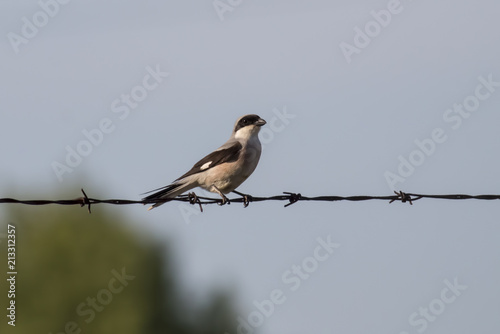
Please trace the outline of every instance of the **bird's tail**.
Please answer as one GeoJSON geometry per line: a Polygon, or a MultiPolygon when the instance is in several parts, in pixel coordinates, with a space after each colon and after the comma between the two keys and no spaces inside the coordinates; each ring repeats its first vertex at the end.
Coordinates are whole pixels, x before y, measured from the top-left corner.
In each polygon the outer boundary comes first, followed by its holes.
{"type": "MultiPolygon", "coordinates": [[[[150,192],[157,191],[149,196],[143,198],[142,200],[150,200],[161,199],[163,200],[168,199],[172,199],[181,194],[195,187],[197,185],[194,185],[189,182],[181,182],[177,181],[167,186],[153,190],[150,192]]],[[[158,203],[155,203],[147,209],[149,210],[162,205],[168,201],[163,201],[158,203]]]]}

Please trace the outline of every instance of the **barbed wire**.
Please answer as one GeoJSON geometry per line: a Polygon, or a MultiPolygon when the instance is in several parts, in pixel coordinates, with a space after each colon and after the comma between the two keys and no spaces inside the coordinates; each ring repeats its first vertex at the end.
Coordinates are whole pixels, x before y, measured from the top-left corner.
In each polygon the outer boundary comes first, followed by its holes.
{"type": "MultiPolygon", "coordinates": [[[[235,203],[243,203],[246,208],[251,202],[274,201],[288,201],[284,208],[300,201],[321,201],[325,202],[346,201],[355,201],[382,200],[389,201],[389,204],[397,201],[412,204],[416,201],[424,198],[433,199],[460,200],[472,199],[483,200],[500,200],[500,195],[476,195],[458,194],[436,195],[406,193],[401,191],[397,192],[393,195],[383,196],[372,196],[368,195],[354,196],[320,196],[312,197],[304,196],[299,193],[285,192],[281,195],[266,197],[260,197],[238,193],[241,197],[230,199],[226,204],[235,203]]],[[[182,195],[175,198],[167,199],[141,200],[110,199],[102,200],[88,197],[82,188],[83,197],[66,200],[21,200],[10,198],[0,198],[0,203],[11,203],[29,205],[46,205],[50,204],[65,205],[74,205],[87,206],[89,214],[91,211],[91,205],[96,204],[128,205],[135,204],[148,204],[163,203],[173,201],[187,202],[193,205],[198,204],[202,212],[203,210],[202,205],[215,204],[223,205],[221,198],[215,198],[199,196],[192,192],[186,195],[182,195]]]]}

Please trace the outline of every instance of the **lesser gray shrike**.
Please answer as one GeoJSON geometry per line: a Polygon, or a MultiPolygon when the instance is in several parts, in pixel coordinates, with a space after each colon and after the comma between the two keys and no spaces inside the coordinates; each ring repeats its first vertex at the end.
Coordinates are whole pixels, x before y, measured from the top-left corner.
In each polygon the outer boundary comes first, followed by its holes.
{"type": "MultiPolygon", "coordinates": [[[[200,187],[208,191],[219,194],[222,198],[222,205],[230,202],[225,195],[231,192],[244,196],[245,195],[235,191],[253,172],[257,166],[260,158],[262,149],[258,136],[261,127],[267,122],[254,113],[240,117],[236,122],[232,134],[228,141],[216,150],[205,157],[198,162],[186,173],[167,186],[150,191],[155,192],[142,200],[171,199],[187,191],[196,187],[200,187]]],[[[165,201],[153,204],[148,210],[159,206],[165,203],[165,201]]]]}

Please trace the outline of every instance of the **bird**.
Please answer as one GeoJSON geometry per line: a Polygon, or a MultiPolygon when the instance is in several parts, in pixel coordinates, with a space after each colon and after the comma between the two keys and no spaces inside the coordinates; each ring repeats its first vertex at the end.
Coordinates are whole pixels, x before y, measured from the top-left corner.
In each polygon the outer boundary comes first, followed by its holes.
{"type": "Polygon", "coordinates": [[[229,140],[213,152],[209,154],[199,161],[187,172],[168,185],[145,193],[143,194],[153,193],[142,200],[151,201],[159,199],[161,201],[152,205],[148,210],[150,210],[163,204],[168,201],[167,199],[172,199],[185,192],[194,188],[199,187],[211,192],[216,193],[221,196],[222,200],[219,204],[222,205],[231,203],[225,195],[231,192],[234,192],[244,197],[246,205],[248,204],[248,195],[243,194],[235,190],[253,173],[257,166],[261,156],[262,148],[258,135],[260,130],[267,122],[259,116],[255,114],[250,114],[239,117],[236,122],[229,140]]]}

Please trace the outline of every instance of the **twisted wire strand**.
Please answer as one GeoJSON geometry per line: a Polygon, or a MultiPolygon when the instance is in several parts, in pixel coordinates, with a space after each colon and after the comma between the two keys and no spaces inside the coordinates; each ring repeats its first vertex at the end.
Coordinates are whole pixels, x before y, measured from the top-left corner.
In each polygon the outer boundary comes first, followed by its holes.
{"type": "MultiPolygon", "coordinates": [[[[228,200],[233,203],[243,203],[245,207],[251,202],[274,201],[287,201],[285,208],[300,201],[315,201],[324,202],[347,201],[354,201],[383,200],[392,203],[396,201],[412,204],[416,201],[424,198],[433,199],[458,200],[476,199],[477,200],[500,200],[500,195],[489,195],[447,194],[443,195],[437,194],[424,194],[406,193],[401,191],[397,192],[395,190],[394,195],[380,196],[360,195],[356,196],[318,196],[312,197],[304,196],[299,193],[285,192],[281,195],[262,197],[247,195],[228,200]]],[[[202,205],[215,204],[221,205],[223,199],[199,196],[193,193],[182,195],[172,199],[138,200],[114,199],[103,199],[89,198],[82,188],[83,197],[73,199],[59,200],[22,200],[10,198],[0,198],[0,204],[4,203],[30,205],[46,205],[50,204],[63,205],[74,205],[87,206],[90,214],[92,204],[98,204],[125,205],[138,204],[146,204],[163,203],[173,201],[187,202],[193,205],[198,204],[203,212],[202,205]]]]}

